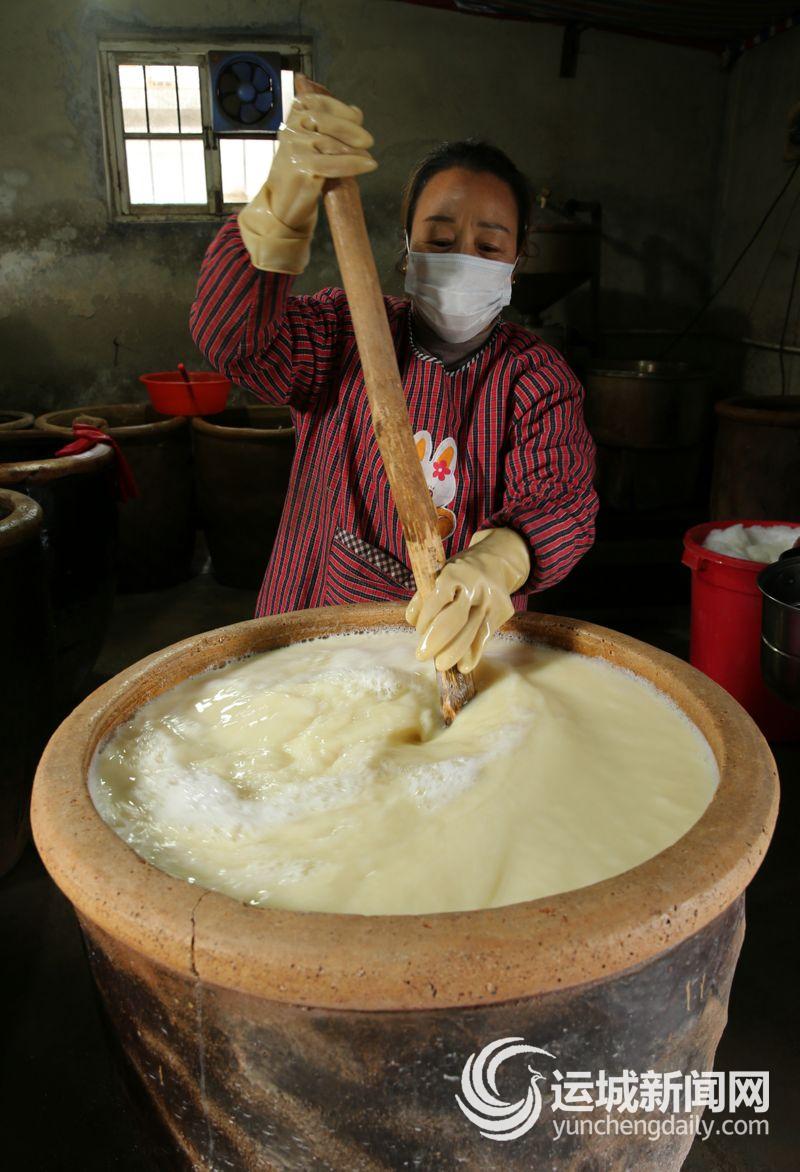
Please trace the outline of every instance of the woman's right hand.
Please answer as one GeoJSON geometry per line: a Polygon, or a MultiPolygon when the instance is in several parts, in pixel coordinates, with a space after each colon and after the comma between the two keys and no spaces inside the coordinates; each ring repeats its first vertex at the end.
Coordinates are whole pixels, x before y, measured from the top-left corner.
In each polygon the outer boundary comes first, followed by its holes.
{"type": "Polygon", "coordinates": [[[256,267],[276,272],[299,273],[306,267],[310,253],[310,244],[317,218],[319,197],[326,179],[355,176],[373,171],[378,165],[368,152],[375,140],[362,125],[363,115],[357,107],[348,105],[328,94],[308,93],[294,100],[284,128],[278,134],[279,144],[266,183],[238,216],[242,237],[256,267]]]}

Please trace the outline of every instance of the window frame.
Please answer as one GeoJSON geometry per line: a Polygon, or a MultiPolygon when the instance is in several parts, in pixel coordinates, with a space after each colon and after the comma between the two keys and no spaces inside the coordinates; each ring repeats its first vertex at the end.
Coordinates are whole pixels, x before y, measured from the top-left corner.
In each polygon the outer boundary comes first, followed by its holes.
{"type": "Polygon", "coordinates": [[[266,37],[246,40],[221,38],[210,41],[154,39],[98,42],[99,82],[107,199],[110,219],[117,223],[200,222],[217,221],[244,205],[222,202],[222,177],[219,142],[221,138],[274,138],[274,135],[233,134],[217,135],[211,125],[210,90],[208,80],[208,53],[214,51],[280,53],[283,68],[311,75],[311,43],[305,40],[287,41],[266,37]],[[201,139],[203,143],[207,196],[207,204],[130,204],[121,95],[117,65],[123,64],[196,65],[199,69],[202,133],[193,135],[147,133],[128,137],[176,139],[187,138],[201,139]]]}

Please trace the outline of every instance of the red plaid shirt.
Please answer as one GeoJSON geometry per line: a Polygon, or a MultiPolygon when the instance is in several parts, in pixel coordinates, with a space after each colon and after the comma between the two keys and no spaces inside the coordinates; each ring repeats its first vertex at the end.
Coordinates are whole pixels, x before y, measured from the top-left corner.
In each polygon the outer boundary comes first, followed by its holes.
{"type": "MultiPolygon", "coordinates": [[[[223,226],[206,253],[191,314],[191,331],[196,344],[215,368],[268,403],[290,406],[296,431],[296,451],[283,514],[257,604],[256,615],[341,603],[407,599],[414,590],[402,534],[376,443],[349,308],[343,289],[328,288],[310,296],[290,296],[292,278],[253,268],[234,217],[223,226]]],[[[552,586],[566,575],[592,543],[597,502],[593,487],[594,447],[582,417],[583,387],[559,353],[516,324],[500,322],[480,350],[460,368],[450,371],[414,345],[407,299],[384,298],[413,429],[443,526],[452,530],[444,542],[448,555],[464,548],[477,529],[510,526],[525,538],[531,550],[532,575],[513,601],[522,609],[528,592],[552,586]]]]}

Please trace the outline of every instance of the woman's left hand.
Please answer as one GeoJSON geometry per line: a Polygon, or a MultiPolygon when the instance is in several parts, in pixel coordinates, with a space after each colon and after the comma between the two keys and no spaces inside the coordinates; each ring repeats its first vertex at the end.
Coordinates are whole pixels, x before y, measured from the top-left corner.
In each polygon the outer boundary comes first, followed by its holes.
{"type": "Polygon", "coordinates": [[[417,591],[406,609],[406,619],[420,634],[416,655],[419,660],[433,659],[436,671],[444,671],[456,666],[463,674],[474,670],[490,637],[515,611],[510,595],[525,582],[530,572],[530,557],[527,544],[513,529],[490,529],[476,532],[472,537],[469,548],[449,559],[437,577],[434,590],[423,600],[417,591]]]}

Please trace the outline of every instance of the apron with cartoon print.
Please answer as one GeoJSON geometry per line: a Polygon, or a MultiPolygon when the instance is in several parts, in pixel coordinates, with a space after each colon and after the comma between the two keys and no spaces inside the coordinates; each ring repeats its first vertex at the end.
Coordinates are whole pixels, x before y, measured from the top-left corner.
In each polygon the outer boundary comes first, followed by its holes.
{"type": "MultiPolygon", "coordinates": [[[[328,605],[353,603],[361,601],[406,601],[415,590],[414,576],[406,565],[387,551],[378,547],[345,528],[337,527],[334,532],[329,554],[325,601],[328,605]]],[[[438,528],[443,541],[454,532],[456,517],[451,508],[457,493],[457,450],[455,441],[450,437],[443,439],[435,448],[433,439],[428,431],[422,430],[415,434],[414,441],[428,488],[436,511],[438,528]]]]}

